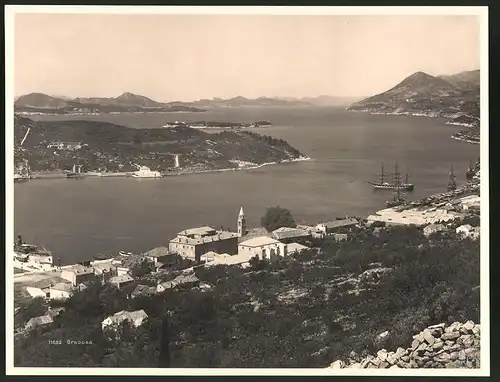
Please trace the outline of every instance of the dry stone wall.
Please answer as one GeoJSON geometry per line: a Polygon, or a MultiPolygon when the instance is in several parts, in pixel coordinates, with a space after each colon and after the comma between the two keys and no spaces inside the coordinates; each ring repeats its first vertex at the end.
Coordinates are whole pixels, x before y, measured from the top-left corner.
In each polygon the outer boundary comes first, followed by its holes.
{"type": "Polygon", "coordinates": [[[466,323],[455,322],[448,327],[443,323],[431,326],[414,336],[410,347],[404,349],[400,347],[395,351],[388,352],[384,349],[379,350],[376,355],[371,355],[361,360],[351,358],[346,362],[338,360],[331,364],[329,368],[450,368],[480,368],[480,325],[468,320],[466,323]]]}

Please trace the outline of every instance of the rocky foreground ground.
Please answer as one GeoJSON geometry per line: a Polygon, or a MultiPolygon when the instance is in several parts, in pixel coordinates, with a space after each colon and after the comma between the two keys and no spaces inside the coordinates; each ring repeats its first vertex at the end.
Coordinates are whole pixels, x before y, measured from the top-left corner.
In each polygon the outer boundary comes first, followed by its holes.
{"type": "Polygon", "coordinates": [[[335,361],[328,367],[337,369],[346,368],[480,368],[480,325],[468,320],[465,324],[455,322],[448,327],[443,323],[431,326],[414,336],[411,346],[405,349],[400,347],[395,351],[388,352],[385,348],[380,350],[375,354],[362,359],[358,359],[354,356],[346,362],[339,360],[335,361]]]}

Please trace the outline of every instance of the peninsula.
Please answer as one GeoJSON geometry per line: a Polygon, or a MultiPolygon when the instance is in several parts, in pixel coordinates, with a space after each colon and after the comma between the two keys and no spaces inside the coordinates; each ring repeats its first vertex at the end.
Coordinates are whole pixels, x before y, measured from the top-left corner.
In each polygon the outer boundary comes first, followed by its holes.
{"type": "Polygon", "coordinates": [[[475,70],[447,76],[434,76],[421,72],[414,73],[392,88],[384,92],[354,103],[346,109],[350,111],[367,112],[373,114],[422,116],[448,118],[448,124],[463,126],[467,128],[455,134],[453,138],[472,143],[479,143],[480,101],[480,70],[475,70]]]}
{"type": "Polygon", "coordinates": [[[74,166],[81,167],[83,173],[125,174],[134,171],[143,166],[165,174],[177,174],[242,169],[260,167],[267,164],[287,162],[308,159],[306,156],[283,140],[244,131],[227,131],[211,134],[186,126],[177,126],[166,128],[136,129],[98,121],[35,121],[15,114],[14,120],[15,146],[15,163],[29,162],[32,173],[70,171],[74,166]]]}

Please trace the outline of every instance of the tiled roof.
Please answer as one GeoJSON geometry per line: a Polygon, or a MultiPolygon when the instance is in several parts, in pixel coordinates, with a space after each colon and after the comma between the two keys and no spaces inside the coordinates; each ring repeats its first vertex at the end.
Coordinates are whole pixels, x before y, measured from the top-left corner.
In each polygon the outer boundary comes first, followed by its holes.
{"type": "Polygon", "coordinates": [[[45,315],[44,316],[40,316],[31,318],[26,324],[26,327],[34,327],[49,324],[53,322],[53,318],[51,316],[45,315]]]}
{"type": "Polygon", "coordinates": [[[94,271],[92,267],[87,267],[80,264],[77,264],[69,268],[63,269],[63,271],[71,272],[75,274],[85,274],[94,273],[94,271]]]}
{"type": "Polygon", "coordinates": [[[265,228],[261,227],[257,228],[253,228],[249,230],[248,231],[245,236],[238,238],[239,242],[242,242],[256,237],[265,236],[271,237],[271,233],[268,232],[265,228]]]}
{"type": "Polygon", "coordinates": [[[277,240],[267,236],[259,236],[239,243],[239,245],[251,247],[258,247],[267,245],[272,244],[277,244],[281,243],[277,240]]]}
{"type": "Polygon", "coordinates": [[[118,324],[126,320],[132,321],[136,326],[140,325],[144,319],[148,317],[144,310],[139,310],[137,311],[122,311],[118,312],[113,315],[106,318],[103,322],[103,325],[107,321],[108,325],[113,323],[118,324]]]}
{"type": "Polygon", "coordinates": [[[28,286],[30,287],[42,289],[48,288],[59,283],[65,283],[68,281],[58,276],[54,276],[56,277],[52,277],[40,280],[28,286]]]}
{"type": "Polygon", "coordinates": [[[52,317],[57,316],[66,309],[64,307],[60,307],[58,308],[49,308],[46,313],[46,316],[48,316],[52,317]]]}
{"type": "Polygon", "coordinates": [[[204,243],[215,242],[222,240],[226,240],[228,239],[235,238],[239,235],[236,233],[224,231],[217,231],[216,235],[206,236],[202,237],[198,239],[192,238],[188,238],[184,236],[180,235],[169,241],[172,243],[186,244],[195,245],[204,243]]]}
{"type": "Polygon", "coordinates": [[[69,282],[60,282],[62,283],[58,283],[52,287],[53,290],[57,290],[62,291],[69,292],[73,289],[73,285],[69,282]]]}
{"type": "Polygon", "coordinates": [[[98,263],[93,265],[94,270],[96,270],[102,272],[108,272],[116,267],[116,264],[112,264],[112,262],[104,262],[102,263],[98,263]]]}
{"type": "Polygon", "coordinates": [[[144,256],[149,257],[158,257],[170,254],[168,248],[161,246],[163,247],[158,247],[151,250],[145,253],[144,252],[144,256]]]}
{"type": "Polygon", "coordinates": [[[309,249],[309,247],[302,245],[298,243],[291,243],[287,245],[287,251],[290,253],[295,252],[299,252],[306,249],[309,249]]]}
{"type": "Polygon", "coordinates": [[[121,264],[121,267],[128,268],[133,268],[133,267],[141,265],[143,262],[147,261],[146,256],[142,255],[133,254],[124,259],[121,264]]]}
{"type": "Polygon", "coordinates": [[[208,226],[204,226],[202,227],[194,228],[185,230],[178,233],[180,235],[207,235],[216,230],[213,228],[208,226]]]}
{"type": "Polygon", "coordinates": [[[308,232],[308,231],[300,229],[294,228],[284,227],[282,227],[272,232],[272,236],[277,239],[291,238],[298,237],[307,237],[312,235],[308,232]]]}
{"type": "Polygon", "coordinates": [[[129,275],[127,274],[124,275],[112,277],[109,281],[111,283],[122,283],[135,280],[129,275]]]}
{"type": "Polygon", "coordinates": [[[140,284],[136,286],[136,287],[132,293],[132,295],[150,295],[155,293],[156,292],[156,288],[145,285],[140,284]]]}
{"type": "Polygon", "coordinates": [[[335,228],[352,225],[358,224],[358,222],[356,219],[352,218],[348,218],[348,219],[337,220],[325,222],[326,223],[322,223],[319,225],[323,225],[328,228],[335,228]]]}

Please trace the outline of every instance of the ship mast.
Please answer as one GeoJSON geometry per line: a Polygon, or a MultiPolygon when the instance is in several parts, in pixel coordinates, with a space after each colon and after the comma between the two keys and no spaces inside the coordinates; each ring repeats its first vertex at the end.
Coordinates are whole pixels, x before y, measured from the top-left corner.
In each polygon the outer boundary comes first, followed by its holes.
{"type": "Polygon", "coordinates": [[[384,166],[382,162],[381,169],[381,182],[379,183],[383,184],[384,182],[384,166]]]}
{"type": "Polygon", "coordinates": [[[449,191],[450,190],[455,190],[456,188],[456,178],[454,174],[454,169],[452,164],[450,174],[450,178],[448,186],[449,191]]]}
{"type": "Polygon", "coordinates": [[[398,201],[400,198],[400,175],[398,169],[398,164],[396,161],[395,168],[395,179],[396,185],[397,197],[398,201]]]}

